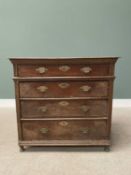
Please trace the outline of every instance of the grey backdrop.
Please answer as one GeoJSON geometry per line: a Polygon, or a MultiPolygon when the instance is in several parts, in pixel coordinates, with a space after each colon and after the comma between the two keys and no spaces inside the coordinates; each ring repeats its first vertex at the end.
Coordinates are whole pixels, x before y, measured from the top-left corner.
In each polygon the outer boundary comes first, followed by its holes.
{"type": "Polygon", "coordinates": [[[121,56],[118,62],[116,69],[117,81],[116,79],[115,85],[114,98],[131,98],[131,22],[131,0],[0,0],[0,98],[14,98],[14,91],[12,77],[12,66],[7,57],[24,56],[95,56],[121,56]]]}

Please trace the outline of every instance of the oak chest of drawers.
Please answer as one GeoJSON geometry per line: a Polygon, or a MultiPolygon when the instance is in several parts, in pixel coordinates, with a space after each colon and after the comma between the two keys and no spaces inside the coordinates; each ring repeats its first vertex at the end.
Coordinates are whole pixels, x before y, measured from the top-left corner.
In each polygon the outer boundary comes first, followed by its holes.
{"type": "Polygon", "coordinates": [[[13,64],[14,70],[14,76],[16,100],[17,114],[18,129],[19,145],[22,150],[24,150],[25,146],[103,146],[106,148],[110,146],[111,132],[112,99],[113,93],[113,89],[114,71],[115,63],[118,57],[100,57],[98,58],[12,58],[10,59],[13,64]]]}

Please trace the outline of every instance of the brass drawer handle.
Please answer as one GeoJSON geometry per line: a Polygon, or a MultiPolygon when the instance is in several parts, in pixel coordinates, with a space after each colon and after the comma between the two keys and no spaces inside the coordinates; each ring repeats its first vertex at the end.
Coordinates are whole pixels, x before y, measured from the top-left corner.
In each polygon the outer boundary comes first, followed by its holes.
{"type": "Polygon", "coordinates": [[[42,106],[38,108],[41,112],[46,112],[47,111],[47,107],[46,106],[42,106]]]}
{"type": "Polygon", "coordinates": [[[71,85],[68,83],[59,83],[58,86],[63,89],[69,87],[71,85]]]}
{"type": "Polygon", "coordinates": [[[41,86],[37,87],[37,90],[41,92],[45,92],[49,89],[48,88],[47,86],[41,86]]]}
{"type": "Polygon", "coordinates": [[[67,126],[68,124],[68,122],[66,121],[63,121],[59,122],[59,125],[63,126],[67,126]]]}
{"type": "Polygon", "coordinates": [[[87,74],[88,73],[92,71],[92,68],[88,67],[84,67],[80,69],[82,72],[87,74]]]}
{"type": "Polygon", "coordinates": [[[85,86],[81,86],[80,89],[81,90],[84,92],[89,92],[87,91],[91,90],[91,87],[87,85],[83,85],[85,86]]]}
{"type": "Polygon", "coordinates": [[[48,128],[41,128],[40,131],[43,135],[44,134],[48,133],[49,129],[48,131],[48,128]]]}
{"type": "Polygon", "coordinates": [[[65,101],[61,101],[60,103],[59,101],[59,105],[65,107],[69,105],[69,102],[65,101]]]}
{"type": "Polygon", "coordinates": [[[81,107],[80,105],[80,109],[84,112],[88,112],[90,108],[90,107],[86,105],[82,105],[81,107]]]}
{"type": "Polygon", "coordinates": [[[80,130],[83,134],[87,134],[89,131],[89,129],[87,128],[81,128],[80,130]]]}
{"type": "Polygon", "coordinates": [[[69,66],[65,65],[62,66],[61,67],[60,65],[59,70],[63,72],[67,72],[70,68],[69,66]]]}
{"type": "Polygon", "coordinates": [[[40,67],[36,69],[37,72],[41,74],[45,73],[45,72],[49,70],[45,67],[40,67]]]}

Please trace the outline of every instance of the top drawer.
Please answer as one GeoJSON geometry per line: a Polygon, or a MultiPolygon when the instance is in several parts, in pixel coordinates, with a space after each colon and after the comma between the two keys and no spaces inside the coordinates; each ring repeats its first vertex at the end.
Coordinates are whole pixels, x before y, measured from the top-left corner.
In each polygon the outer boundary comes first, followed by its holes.
{"type": "Polygon", "coordinates": [[[57,64],[59,65],[53,64],[40,64],[36,65],[32,64],[26,64],[28,65],[20,64],[22,65],[18,65],[18,76],[23,77],[47,77],[64,76],[107,76],[109,75],[109,71],[110,65],[108,64],[81,64],[83,65],[75,64],[57,64]]]}

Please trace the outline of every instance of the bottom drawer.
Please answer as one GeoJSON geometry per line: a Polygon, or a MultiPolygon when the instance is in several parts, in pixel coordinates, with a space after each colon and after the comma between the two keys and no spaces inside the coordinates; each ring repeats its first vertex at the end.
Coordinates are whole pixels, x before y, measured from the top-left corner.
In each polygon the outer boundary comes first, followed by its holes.
{"type": "Polygon", "coordinates": [[[97,120],[93,121],[85,120],[63,120],[55,121],[49,120],[51,121],[24,121],[22,122],[23,136],[23,140],[77,140],[96,139],[106,139],[107,137],[107,122],[103,120],[97,120]]]}

